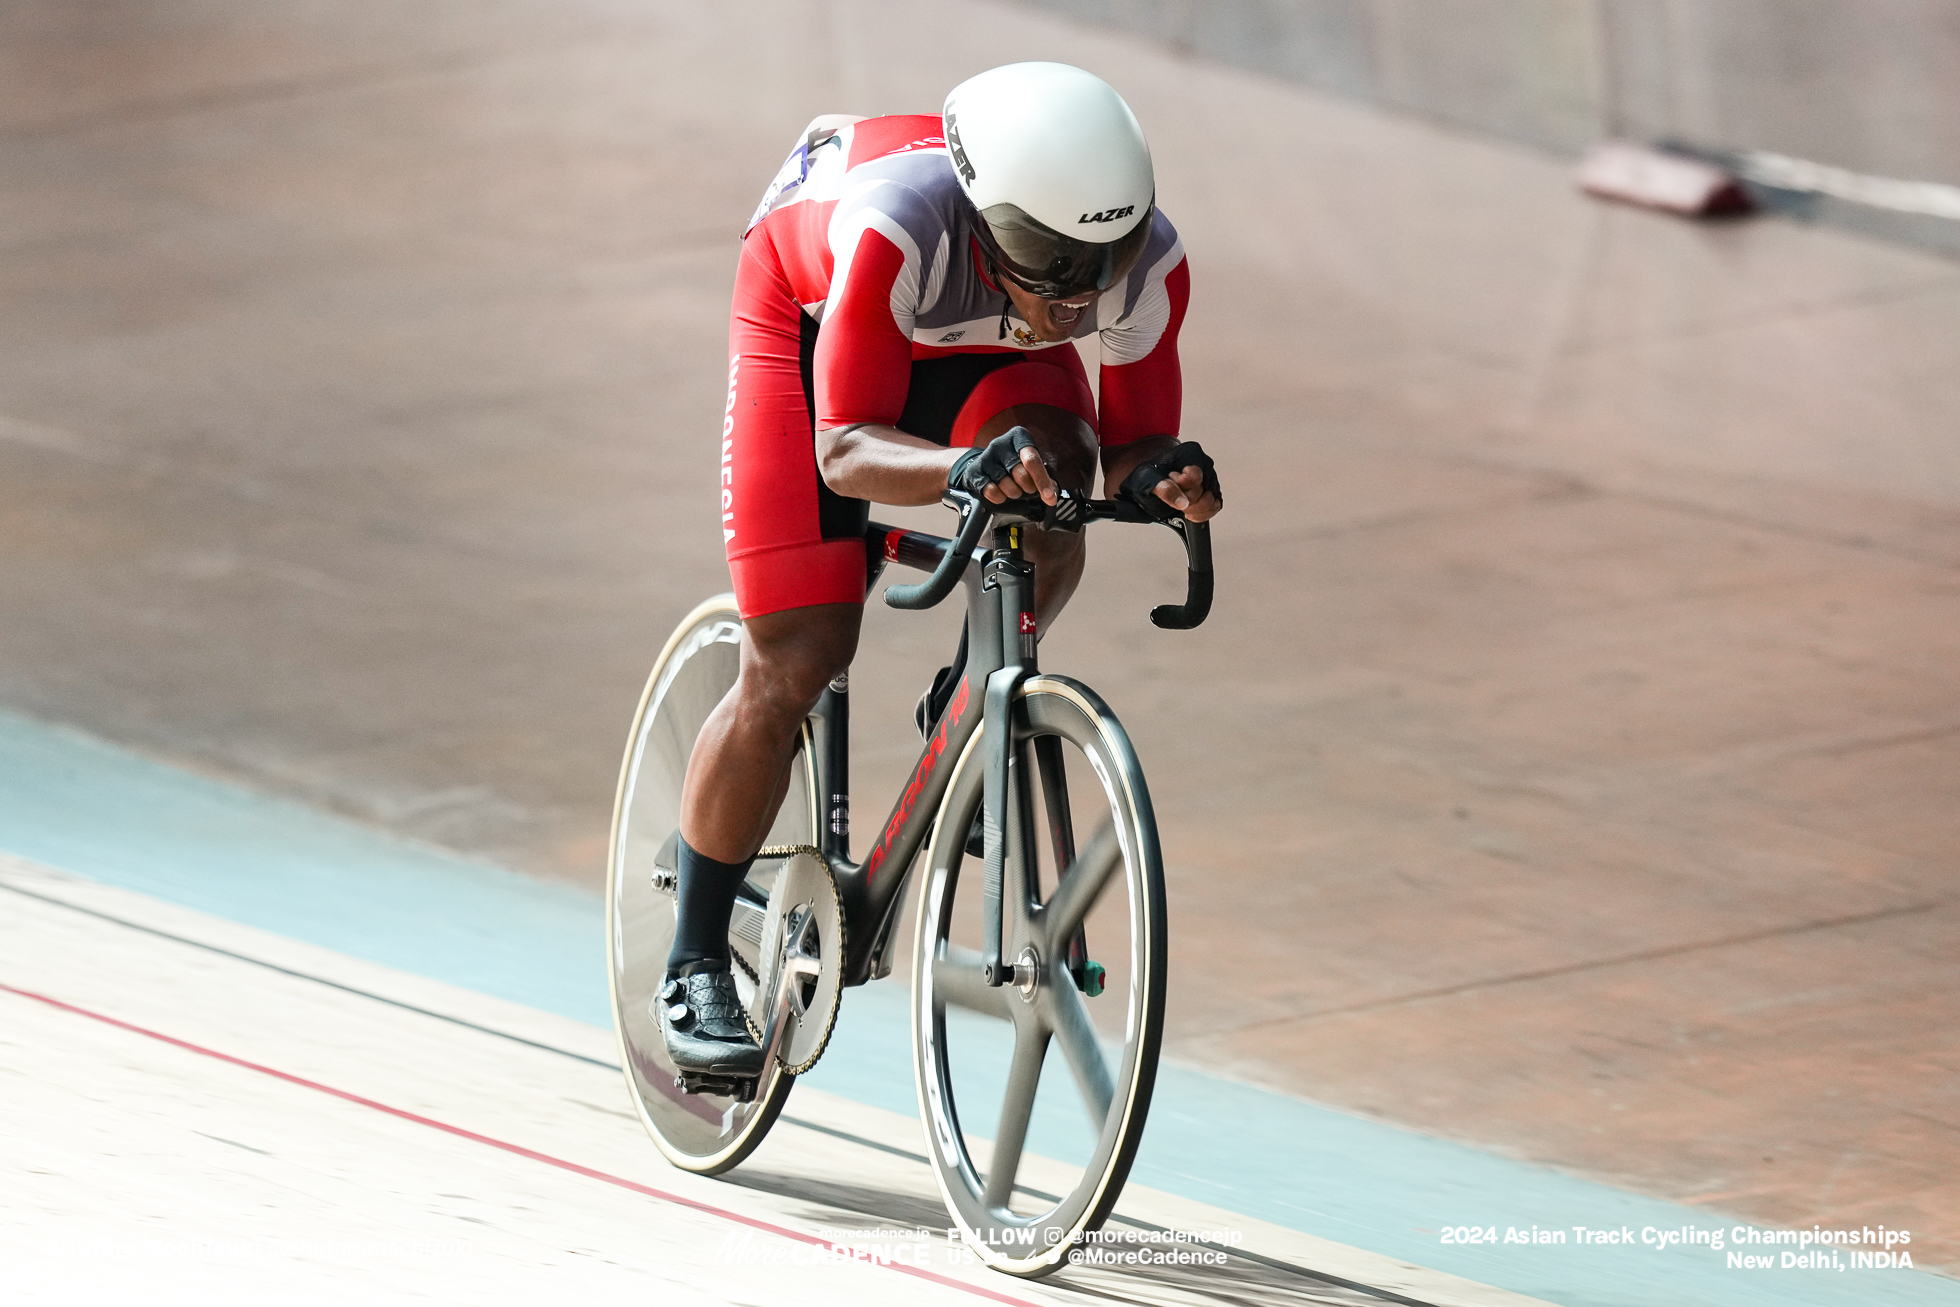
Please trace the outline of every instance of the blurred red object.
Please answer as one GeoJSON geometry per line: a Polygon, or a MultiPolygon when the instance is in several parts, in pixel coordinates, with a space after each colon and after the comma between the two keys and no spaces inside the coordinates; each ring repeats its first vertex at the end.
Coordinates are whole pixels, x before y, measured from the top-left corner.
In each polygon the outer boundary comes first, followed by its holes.
{"type": "Polygon", "coordinates": [[[1736,176],[1712,164],[1632,143],[1609,141],[1596,146],[1582,161],[1577,175],[1580,188],[1596,196],[1695,217],[1736,215],[1752,211],[1754,204],[1736,176]]]}

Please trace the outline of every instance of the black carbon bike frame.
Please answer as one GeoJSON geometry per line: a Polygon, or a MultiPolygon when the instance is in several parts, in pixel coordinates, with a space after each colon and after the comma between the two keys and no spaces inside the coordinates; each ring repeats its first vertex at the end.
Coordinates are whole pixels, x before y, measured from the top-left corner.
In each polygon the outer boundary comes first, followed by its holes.
{"type": "MultiPolygon", "coordinates": [[[[895,608],[917,610],[935,606],[963,582],[967,593],[966,660],[961,680],[929,734],[907,782],[861,864],[850,857],[849,728],[848,673],[824,691],[808,722],[811,762],[821,821],[818,843],[839,892],[845,925],[844,985],[855,986],[890,973],[889,946],[907,877],[933,827],[952,776],[981,722],[993,724],[984,740],[987,768],[983,819],[986,836],[983,965],[985,983],[997,986],[1012,978],[1013,968],[1000,960],[1000,906],[1004,867],[1018,866],[1024,832],[1018,793],[1020,765],[1008,726],[1013,699],[1023,681],[1038,673],[1034,567],[1022,555],[1021,533],[1031,524],[1053,531],[1080,531],[1092,520],[1155,522],[1139,508],[1122,500],[1093,500],[1062,491],[1059,504],[1025,516],[1018,505],[1000,507],[951,491],[947,501],[964,512],[956,540],[872,523],[865,529],[869,582],[890,562],[933,573],[924,584],[889,586],[885,600],[895,608]],[[978,548],[979,539],[991,522],[991,549],[978,548]]],[[[1212,575],[1207,525],[1177,519],[1164,523],[1181,534],[1187,554],[1187,601],[1152,609],[1152,623],[1168,629],[1190,629],[1205,621],[1212,600],[1212,575]]],[[[757,909],[766,909],[766,897],[745,884],[744,895],[757,909]]]]}

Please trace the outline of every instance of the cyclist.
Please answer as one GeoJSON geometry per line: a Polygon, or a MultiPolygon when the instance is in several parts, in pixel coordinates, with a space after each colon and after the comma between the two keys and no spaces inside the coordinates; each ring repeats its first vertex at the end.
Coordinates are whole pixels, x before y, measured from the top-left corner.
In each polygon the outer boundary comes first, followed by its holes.
{"type": "MultiPolygon", "coordinates": [[[[1090,488],[1099,453],[1105,486],[1160,516],[1207,520],[1223,506],[1214,467],[1197,444],[1178,441],[1182,384],[1175,344],[1188,297],[1188,273],[1178,235],[1156,205],[1152,165],[1141,129],[1118,93],[1093,75],[1063,64],[1024,63],[993,69],[955,87],[940,115],[816,119],[768,189],[745,234],[731,317],[730,372],[720,454],[723,537],[744,625],[738,681],[702,727],[683,788],[675,938],[655,1008],[675,1067],[700,1075],[756,1077],[764,1061],[731,979],[727,935],[735,895],[784,795],[797,732],[825,686],[853,661],[865,595],[867,501],[923,506],[957,486],[996,502],[1090,488]],[[1100,412],[1073,341],[1094,333],[1101,343],[1100,412]]],[[[1037,627],[1044,631],[1082,575],[1083,536],[1029,529],[1024,548],[1038,568],[1037,627]]],[[[944,705],[922,701],[922,727],[944,705]]]]}

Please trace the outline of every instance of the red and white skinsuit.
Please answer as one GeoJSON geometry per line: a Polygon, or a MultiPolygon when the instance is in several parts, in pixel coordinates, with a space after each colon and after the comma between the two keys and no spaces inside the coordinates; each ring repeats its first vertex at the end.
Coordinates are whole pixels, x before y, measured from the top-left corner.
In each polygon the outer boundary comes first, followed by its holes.
{"type": "Polygon", "coordinates": [[[1075,412],[1110,446],[1179,431],[1181,381],[1176,344],[1188,297],[1188,271],[1176,232],[1160,210],[1153,213],[1149,241],[1124,281],[1109,288],[1075,327],[1074,337],[1098,333],[1102,353],[1100,415],[1074,344],[1040,342],[986,273],[972,227],[976,220],[955,179],[938,115],[877,117],[806,134],[771,185],[745,236],[731,317],[729,387],[721,453],[721,508],[725,543],[740,609],[748,617],[814,604],[863,602],[865,503],[836,495],[819,478],[813,432],[864,421],[889,425],[941,443],[970,444],[985,421],[1011,405],[1041,402],[1075,412]]]}

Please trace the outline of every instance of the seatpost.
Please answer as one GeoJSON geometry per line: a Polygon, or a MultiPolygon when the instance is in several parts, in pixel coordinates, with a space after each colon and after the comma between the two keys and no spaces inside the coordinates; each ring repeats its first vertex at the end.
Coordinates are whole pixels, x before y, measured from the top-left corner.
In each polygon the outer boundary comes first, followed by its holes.
{"type": "Polygon", "coordinates": [[[994,551],[983,571],[983,589],[997,591],[1001,616],[1002,666],[988,677],[984,702],[988,756],[984,795],[985,871],[982,910],[982,970],[984,984],[1000,987],[1013,979],[1013,966],[1002,961],[1004,871],[1011,845],[1017,850],[1022,837],[1017,801],[1018,755],[1012,736],[1012,702],[1021,682],[1035,670],[1036,622],[1034,610],[1034,569],[1021,557],[1021,523],[995,528],[994,551]]]}

